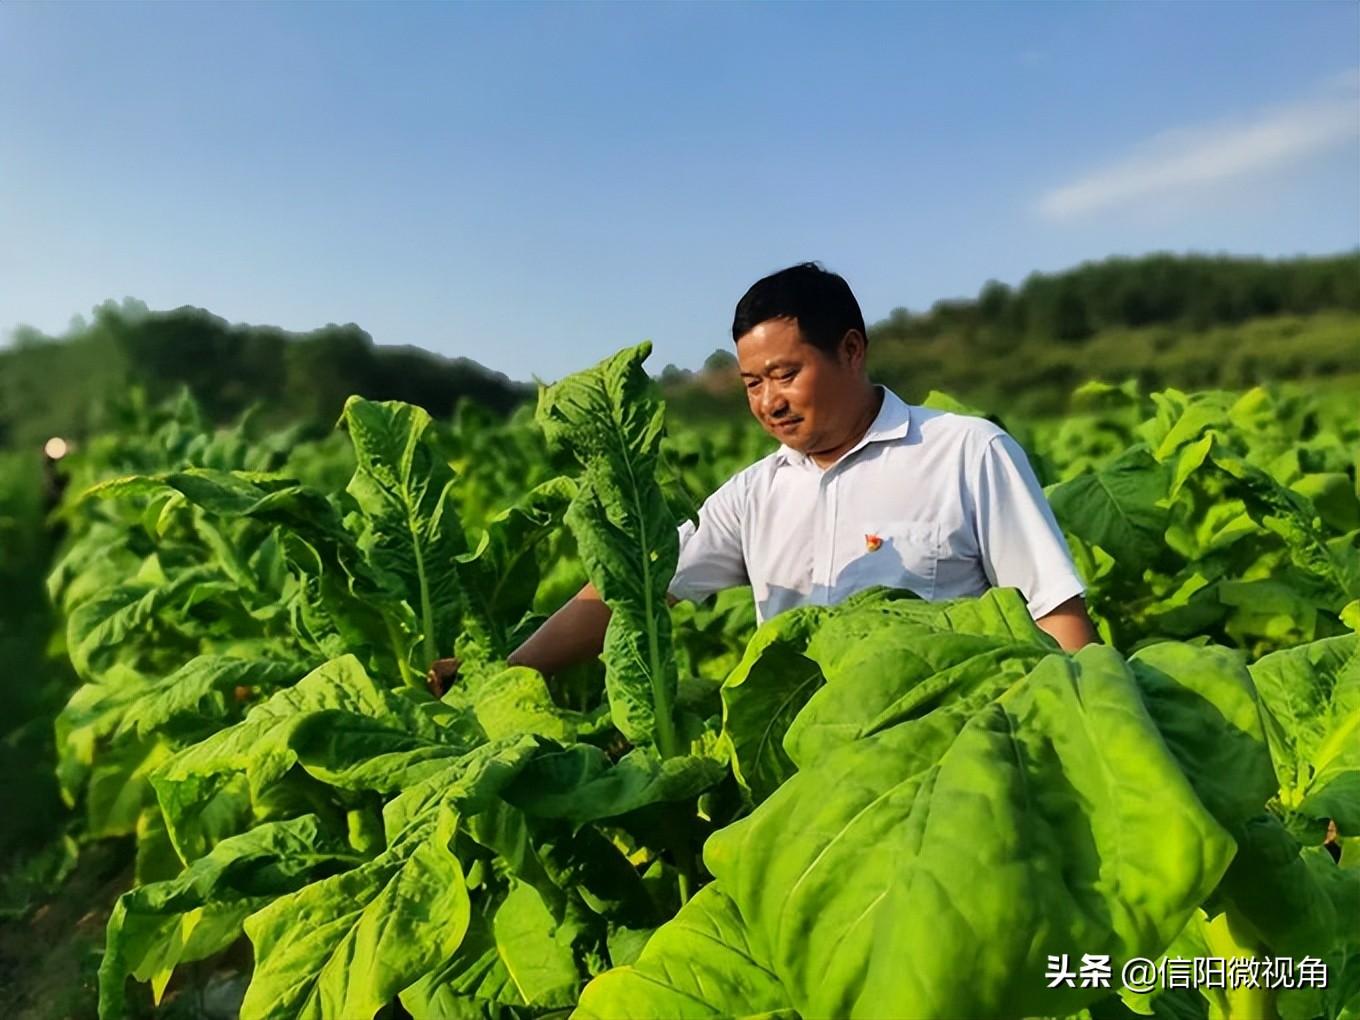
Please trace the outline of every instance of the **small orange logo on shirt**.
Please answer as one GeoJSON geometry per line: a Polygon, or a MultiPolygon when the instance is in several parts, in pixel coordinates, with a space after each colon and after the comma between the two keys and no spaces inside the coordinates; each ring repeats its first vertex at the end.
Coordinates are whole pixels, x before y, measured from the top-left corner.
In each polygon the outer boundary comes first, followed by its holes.
{"type": "Polygon", "coordinates": [[[871,534],[865,534],[865,541],[866,549],[870,552],[876,551],[883,545],[883,539],[877,535],[871,534]]]}

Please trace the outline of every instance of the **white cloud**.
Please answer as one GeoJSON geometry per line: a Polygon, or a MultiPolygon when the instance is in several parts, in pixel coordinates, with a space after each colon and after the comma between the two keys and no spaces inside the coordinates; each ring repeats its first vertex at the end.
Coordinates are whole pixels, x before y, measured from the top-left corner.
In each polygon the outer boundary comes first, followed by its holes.
{"type": "Polygon", "coordinates": [[[1270,107],[1239,121],[1174,129],[1155,136],[1118,161],[1044,194],[1038,202],[1039,213],[1052,220],[1066,220],[1105,208],[1142,200],[1180,196],[1204,185],[1297,163],[1360,136],[1360,69],[1350,70],[1329,80],[1326,93],[1292,104],[1270,107]]]}
{"type": "Polygon", "coordinates": [[[1340,72],[1327,81],[1327,85],[1334,90],[1360,94],[1360,67],[1354,67],[1340,72]]]}

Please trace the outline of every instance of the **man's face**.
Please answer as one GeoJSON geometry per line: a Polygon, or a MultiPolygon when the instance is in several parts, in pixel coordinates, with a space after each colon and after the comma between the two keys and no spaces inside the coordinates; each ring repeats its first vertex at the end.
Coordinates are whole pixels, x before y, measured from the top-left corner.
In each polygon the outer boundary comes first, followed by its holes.
{"type": "Polygon", "coordinates": [[[770,435],[794,450],[810,455],[838,447],[863,418],[866,383],[863,375],[864,345],[857,332],[849,335],[834,356],[804,341],[796,321],[791,319],[773,319],[760,323],[736,342],[738,363],[751,412],[770,435]]]}

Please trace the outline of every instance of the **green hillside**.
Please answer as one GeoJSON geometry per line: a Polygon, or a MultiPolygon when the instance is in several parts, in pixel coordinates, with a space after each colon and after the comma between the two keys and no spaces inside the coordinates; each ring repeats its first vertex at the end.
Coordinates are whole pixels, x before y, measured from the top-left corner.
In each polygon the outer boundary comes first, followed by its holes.
{"type": "Polygon", "coordinates": [[[58,340],[21,328],[11,349],[0,350],[0,445],[32,445],[52,435],[87,435],[115,422],[110,405],[124,401],[131,388],[139,388],[154,402],[186,386],[212,420],[224,423],[258,402],[268,421],[316,420],[329,425],[339,415],[346,397],[355,393],[373,399],[398,399],[423,406],[438,417],[448,416],[462,399],[470,397],[497,413],[505,413],[534,391],[467,359],[448,359],[416,347],[377,346],[358,325],[330,325],[300,334],[272,327],[233,324],[202,309],[189,307],[153,313],[136,301],[120,304],[108,302],[96,309],[91,323],[58,340]]]}
{"type": "MultiPolygon", "coordinates": [[[[928,313],[914,314],[902,308],[869,327],[871,372],[909,399],[921,399],[934,388],[997,411],[1030,414],[1061,414],[1074,387],[1092,378],[1116,383],[1135,378],[1143,388],[1242,388],[1265,382],[1311,380],[1330,385],[1360,376],[1360,252],[1331,257],[1269,260],[1220,257],[1153,255],[1138,259],[1113,258],[1053,275],[1033,274],[1018,289],[988,282],[976,299],[938,302],[928,313]]],[[[736,412],[743,407],[740,391],[724,382],[734,372],[731,348],[715,352],[697,374],[670,368],[661,377],[671,404],[685,417],[736,412]]]]}

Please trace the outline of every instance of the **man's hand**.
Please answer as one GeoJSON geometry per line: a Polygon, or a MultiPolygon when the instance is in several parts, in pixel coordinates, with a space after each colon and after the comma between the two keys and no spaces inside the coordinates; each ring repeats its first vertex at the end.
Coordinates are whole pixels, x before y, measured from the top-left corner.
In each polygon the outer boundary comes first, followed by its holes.
{"type": "Polygon", "coordinates": [[[1049,613],[1035,621],[1038,627],[1054,638],[1065,651],[1075,651],[1088,644],[1097,643],[1099,638],[1087,613],[1084,600],[1081,596],[1075,596],[1062,603],[1049,613]]]}
{"type": "Polygon", "coordinates": [[[442,698],[451,687],[458,674],[461,664],[460,660],[455,657],[438,659],[434,661],[427,672],[427,685],[431,693],[437,698],[442,698]]]}

